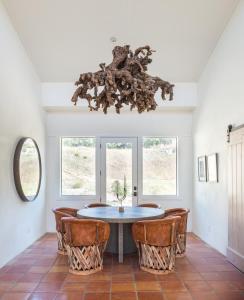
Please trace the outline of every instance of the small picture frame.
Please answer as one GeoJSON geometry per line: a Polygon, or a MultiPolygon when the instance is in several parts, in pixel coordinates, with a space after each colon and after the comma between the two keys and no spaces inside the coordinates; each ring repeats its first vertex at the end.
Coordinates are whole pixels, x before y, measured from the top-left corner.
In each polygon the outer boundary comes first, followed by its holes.
{"type": "Polygon", "coordinates": [[[217,153],[213,153],[215,154],[208,155],[207,160],[208,172],[207,177],[208,175],[208,181],[211,182],[218,182],[218,157],[217,153]]]}
{"type": "Polygon", "coordinates": [[[207,175],[206,160],[206,156],[200,156],[202,157],[198,157],[198,181],[202,182],[206,182],[207,180],[207,175]]]}

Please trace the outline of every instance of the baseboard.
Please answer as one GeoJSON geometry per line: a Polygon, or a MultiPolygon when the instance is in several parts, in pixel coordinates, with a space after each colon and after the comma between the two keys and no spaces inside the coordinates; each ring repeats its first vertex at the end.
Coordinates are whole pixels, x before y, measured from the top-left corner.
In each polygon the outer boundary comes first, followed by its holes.
{"type": "Polygon", "coordinates": [[[195,235],[201,240],[205,243],[209,245],[209,246],[217,251],[221,254],[225,256],[227,256],[227,250],[226,252],[227,242],[226,245],[223,245],[220,247],[215,244],[210,240],[206,239],[206,237],[203,237],[202,234],[199,233],[194,230],[192,230],[192,233],[195,235]]]}
{"type": "Polygon", "coordinates": [[[241,271],[244,272],[244,256],[239,253],[233,249],[229,247],[227,247],[227,259],[237,268],[241,271]]]}

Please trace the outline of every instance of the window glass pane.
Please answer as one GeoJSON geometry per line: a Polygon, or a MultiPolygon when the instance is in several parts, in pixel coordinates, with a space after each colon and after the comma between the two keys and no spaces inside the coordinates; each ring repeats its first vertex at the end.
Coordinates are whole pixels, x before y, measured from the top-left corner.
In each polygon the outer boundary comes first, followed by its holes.
{"type": "Polygon", "coordinates": [[[62,195],[96,195],[96,180],[95,171],[96,157],[95,153],[96,149],[96,142],[95,138],[71,137],[73,138],[62,138],[61,144],[62,148],[62,159],[62,195]]]}
{"type": "Polygon", "coordinates": [[[132,206],[132,144],[127,142],[123,143],[117,142],[112,143],[106,143],[106,201],[111,205],[118,206],[119,202],[116,195],[118,193],[120,199],[122,199],[126,192],[126,196],[122,203],[125,206],[132,206]]]}
{"type": "Polygon", "coordinates": [[[143,140],[143,195],[176,195],[177,193],[177,138],[151,137],[144,137],[143,140]]]}

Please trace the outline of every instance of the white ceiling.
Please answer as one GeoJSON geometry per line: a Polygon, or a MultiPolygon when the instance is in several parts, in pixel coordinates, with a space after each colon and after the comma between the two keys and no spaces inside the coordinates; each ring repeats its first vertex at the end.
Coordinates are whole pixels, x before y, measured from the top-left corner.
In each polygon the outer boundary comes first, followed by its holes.
{"type": "Polygon", "coordinates": [[[150,74],[160,75],[163,79],[175,82],[197,81],[204,67],[236,5],[239,0],[92,0],[3,0],[12,21],[40,77],[43,82],[68,82],[76,80],[81,72],[97,71],[99,62],[109,63],[111,59],[111,51],[114,45],[110,41],[110,36],[116,36],[118,40],[117,44],[130,44],[133,48],[148,44],[157,51],[153,56],[153,61],[149,69],[150,74]]]}

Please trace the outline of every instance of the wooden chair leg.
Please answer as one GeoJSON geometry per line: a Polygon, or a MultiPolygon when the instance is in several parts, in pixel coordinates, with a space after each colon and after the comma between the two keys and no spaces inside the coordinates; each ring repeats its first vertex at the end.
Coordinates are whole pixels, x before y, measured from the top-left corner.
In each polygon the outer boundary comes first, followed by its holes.
{"type": "Polygon", "coordinates": [[[67,252],[65,243],[63,234],[61,232],[57,232],[58,248],[58,253],[62,255],[67,255],[67,252]]]}
{"type": "Polygon", "coordinates": [[[66,245],[67,253],[68,253],[69,265],[69,272],[73,274],[80,275],[87,275],[95,273],[102,270],[103,266],[103,252],[105,248],[104,246],[92,245],[94,246],[72,247],[68,246],[70,245],[66,245]]]}
{"type": "Polygon", "coordinates": [[[161,247],[155,246],[139,243],[138,246],[139,256],[139,260],[140,268],[145,271],[154,274],[166,274],[170,273],[174,271],[175,263],[175,251],[176,253],[175,245],[166,247],[161,247]]]}
{"type": "Polygon", "coordinates": [[[177,236],[177,240],[176,255],[177,259],[179,257],[183,257],[185,256],[186,248],[186,233],[184,234],[178,234],[177,236]]]}

